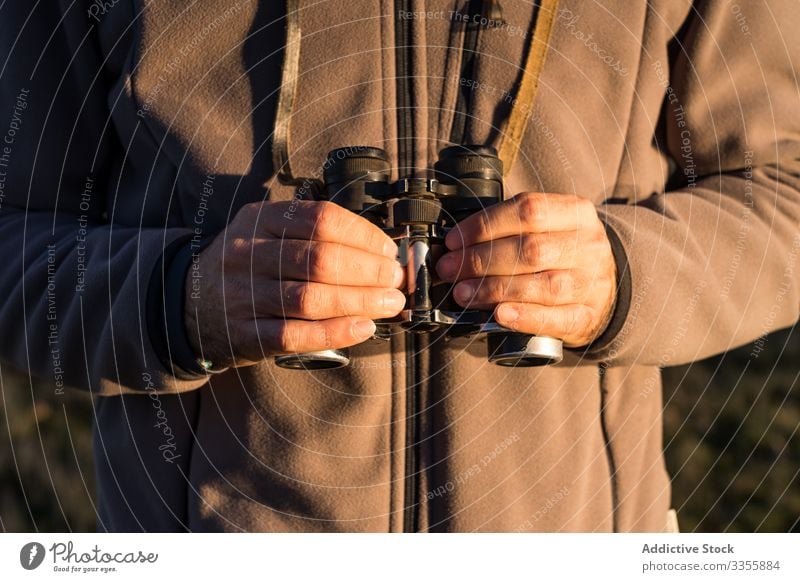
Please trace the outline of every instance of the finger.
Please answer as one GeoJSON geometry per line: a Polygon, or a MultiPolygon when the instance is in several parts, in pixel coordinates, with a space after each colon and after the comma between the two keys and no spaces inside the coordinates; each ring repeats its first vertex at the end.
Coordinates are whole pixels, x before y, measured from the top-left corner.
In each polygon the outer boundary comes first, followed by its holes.
{"type": "Polygon", "coordinates": [[[511,330],[528,334],[549,336],[562,339],[566,347],[576,347],[589,344],[594,338],[596,318],[594,312],[590,307],[583,305],[574,305],[546,306],[509,302],[500,304],[494,311],[494,316],[497,323],[511,330]]]}
{"type": "Polygon", "coordinates": [[[554,269],[570,269],[576,267],[578,256],[578,248],[582,234],[577,231],[521,235],[492,241],[449,252],[442,256],[436,264],[437,273],[444,281],[452,281],[493,276],[525,274],[554,269]]]}
{"type": "Polygon", "coordinates": [[[328,285],[317,283],[293,282],[275,282],[269,283],[259,290],[259,295],[255,299],[256,314],[261,317],[275,316],[285,318],[296,318],[308,320],[321,320],[344,316],[357,316],[375,319],[395,316],[404,308],[406,300],[405,295],[397,289],[385,289],[328,285]]]}
{"type": "Polygon", "coordinates": [[[577,270],[551,270],[525,275],[489,277],[482,279],[472,279],[460,282],[454,287],[453,296],[459,304],[465,307],[484,309],[491,308],[500,303],[505,302],[531,303],[548,306],[585,303],[593,290],[592,285],[584,279],[583,274],[577,270]]]}
{"type": "Polygon", "coordinates": [[[404,270],[396,259],[374,254],[370,252],[336,243],[301,240],[273,239],[264,239],[253,242],[254,271],[281,280],[308,281],[337,285],[397,288],[403,284],[404,270]]]}
{"type": "Polygon", "coordinates": [[[372,337],[376,326],[370,319],[345,317],[338,317],[320,321],[307,321],[292,319],[260,319],[252,322],[240,348],[243,356],[253,361],[258,361],[271,354],[299,353],[343,348],[358,344],[372,337]]]}
{"type": "Polygon", "coordinates": [[[539,233],[575,230],[592,226],[601,226],[593,203],[587,199],[575,195],[542,193],[521,193],[514,197],[473,214],[457,224],[446,236],[445,243],[449,249],[454,250],[497,239],[528,233],[539,233]]]}
{"type": "Polygon", "coordinates": [[[255,234],[268,235],[280,238],[314,240],[342,244],[392,258],[397,256],[398,248],[394,241],[378,227],[359,215],[331,202],[294,201],[288,202],[279,202],[266,205],[258,203],[249,211],[257,214],[255,234]]]}

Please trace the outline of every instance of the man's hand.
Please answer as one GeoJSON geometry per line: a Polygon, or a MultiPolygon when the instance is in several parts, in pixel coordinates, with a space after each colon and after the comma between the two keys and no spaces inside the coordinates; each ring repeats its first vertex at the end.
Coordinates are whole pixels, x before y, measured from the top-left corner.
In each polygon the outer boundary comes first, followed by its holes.
{"type": "Polygon", "coordinates": [[[228,226],[199,256],[202,287],[197,292],[188,276],[185,287],[185,323],[193,350],[218,366],[253,364],[270,355],[347,347],[367,340],[375,330],[373,319],[393,317],[403,309],[406,297],[398,289],[403,283],[403,269],[396,260],[397,246],[385,233],[365,219],[332,203],[295,201],[254,203],[243,207],[228,226]]]}
{"type": "Polygon", "coordinates": [[[616,270],[614,258],[606,233],[594,206],[589,200],[574,195],[535,193],[523,193],[462,220],[447,236],[445,242],[449,251],[436,264],[437,273],[446,281],[459,281],[454,290],[454,297],[461,306],[495,310],[495,319],[500,325],[516,331],[559,338],[569,347],[585,346],[601,334],[610,319],[616,296],[616,270]]]}

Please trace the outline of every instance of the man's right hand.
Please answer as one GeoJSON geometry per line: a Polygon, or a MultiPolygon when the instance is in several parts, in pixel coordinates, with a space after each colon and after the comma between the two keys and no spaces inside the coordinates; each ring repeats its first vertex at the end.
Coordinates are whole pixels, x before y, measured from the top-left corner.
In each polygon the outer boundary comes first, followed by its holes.
{"type": "Polygon", "coordinates": [[[185,284],[185,324],[190,342],[196,354],[214,363],[215,367],[250,365],[273,355],[348,347],[362,342],[371,337],[376,327],[372,320],[396,316],[404,308],[405,296],[398,288],[403,284],[404,271],[396,259],[397,246],[385,233],[365,219],[333,203],[295,201],[251,203],[243,207],[228,226],[200,253],[195,270],[202,276],[193,278],[191,269],[185,284]]]}

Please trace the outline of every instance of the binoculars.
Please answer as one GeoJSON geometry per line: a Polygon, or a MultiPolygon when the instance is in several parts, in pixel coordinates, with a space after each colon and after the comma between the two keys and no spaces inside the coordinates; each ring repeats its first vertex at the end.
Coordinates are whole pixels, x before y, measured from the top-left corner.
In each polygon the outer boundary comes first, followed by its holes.
{"type": "MultiPolygon", "coordinates": [[[[561,340],[545,336],[537,336],[513,332],[497,324],[489,311],[459,307],[452,296],[452,284],[439,280],[436,275],[435,262],[445,252],[444,237],[454,225],[465,218],[503,200],[503,167],[495,149],[489,146],[463,145],[442,149],[434,166],[433,179],[406,177],[391,183],[391,167],[387,153],[379,148],[356,146],[335,149],[329,153],[323,168],[324,187],[317,189],[314,199],[331,201],[366,218],[385,232],[398,244],[400,264],[406,269],[406,307],[396,318],[377,320],[374,339],[387,340],[394,332],[429,333],[444,330],[444,338],[486,336],[488,361],[498,365],[528,367],[558,363],[563,357],[561,340]]],[[[282,355],[275,358],[276,364],[282,368],[316,370],[338,368],[349,364],[350,358],[348,349],[332,349],[316,352],[282,355]]]]}

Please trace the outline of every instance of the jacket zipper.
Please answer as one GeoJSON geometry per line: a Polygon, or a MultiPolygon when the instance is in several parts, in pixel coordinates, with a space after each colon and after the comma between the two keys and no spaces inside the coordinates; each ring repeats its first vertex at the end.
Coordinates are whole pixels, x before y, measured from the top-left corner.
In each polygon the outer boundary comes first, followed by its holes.
{"type": "MultiPolygon", "coordinates": [[[[404,475],[403,532],[417,532],[420,528],[420,512],[419,493],[423,469],[421,461],[422,424],[421,411],[424,405],[422,401],[422,381],[419,377],[422,366],[422,358],[430,343],[429,338],[405,332],[404,337],[406,357],[405,391],[406,415],[404,475]]],[[[419,171],[414,166],[414,137],[415,133],[412,103],[413,95],[410,78],[413,74],[413,50],[411,34],[411,19],[401,19],[397,15],[411,12],[411,0],[395,0],[395,49],[397,88],[398,165],[401,175],[419,171]]],[[[474,72],[474,56],[480,26],[468,25],[468,32],[461,50],[466,53],[466,62],[461,74],[473,76],[474,72]]],[[[461,116],[457,111],[451,135],[460,142],[464,139],[466,111],[461,111],[461,116]]],[[[482,14],[484,0],[471,0],[465,5],[471,14],[482,14]]],[[[466,110],[470,104],[459,95],[457,109],[466,110]]]]}
{"type": "MultiPolygon", "coordinates": [[[[403,519],[403,532],[417,532],[419,523],[418,514],[418,428],[419,424],[418,395],[419,385],[417,377],[419,351],[415,335],[411,333],[404,334],[406,359],[405,414],[406,418],[405,443],[403,519]]],[[[413,136],[412,89],[409,80],[412,54],[410,27],[410,19],[400,19],[398,14],[411,12],[410,0],[395,0],[395,51],[397,86],[398,126],[398,164],[401,176],[412,170],[413,160],[413,136]]]]}

